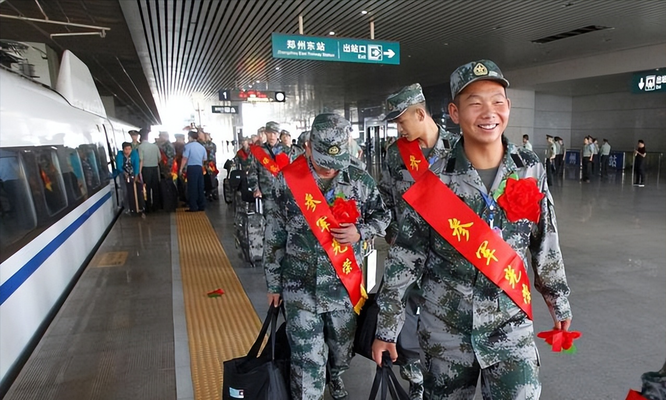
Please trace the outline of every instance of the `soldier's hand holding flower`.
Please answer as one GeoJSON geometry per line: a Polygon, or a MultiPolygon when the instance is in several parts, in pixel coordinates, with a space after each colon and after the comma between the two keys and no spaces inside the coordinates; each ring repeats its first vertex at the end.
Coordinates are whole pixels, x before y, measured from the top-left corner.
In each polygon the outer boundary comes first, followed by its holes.
{"type": "Polygon", "coordinates": [[[355,225],[351,223],[341,223],[339,228],[331,228],[331,233],[334,238],[341,244],[353,244],[358,242],[361,237],[359,232],[355,225]]]}

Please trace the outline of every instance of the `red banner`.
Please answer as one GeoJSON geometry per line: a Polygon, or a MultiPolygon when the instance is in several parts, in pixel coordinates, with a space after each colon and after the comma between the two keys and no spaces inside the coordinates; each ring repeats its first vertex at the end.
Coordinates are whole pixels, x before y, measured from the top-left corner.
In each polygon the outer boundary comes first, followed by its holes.
{"type": "Polygon", "coordinates": [[[264,150],[261,146],[255,145],[250,146],[250,150],[254,156],[260,163],[265,168],[272,174],[275,176],[286,166],[289,165],[289,158],[285,153],[281,153],[275,156],[275,160],[268,154],[264,150]]]}
{"type": "Polygon", "coordinates": [[[248,157],[248,153],[246,153],[244,149],[241,149],[237,151],[236,155],[243,161],[245,161],[248,157]]]}
{"type": "Polygon", "coordinates": [[[341,245],[331,234],[330,229],[339,227],[340,225],[334,216],[326,200],[311,173],[304,156],[300,156],[293,163],[282,171],[287,184],[314,235],[326,252],[338,276],[348,293],[355,312],[358,314],[367,298],[367,294],[362,283],[362,272],[356,261],[353,248],[349,245],[341,245]]]}
{"type": "Polygon", "coordinates": [[[412,206],[428,223],[438,233],[490,280],[498,286],[532,319],[531,296],[528,276],[520,256],[472,210],[431,171],[426,171],[403,196],[406,202],[412,206]]]}
{"type": "Polygon", "coordinates": [[[416,182],[425,172],[429,171],[429,164],[422,152],[417,140],[409,141],[404,137],[397,140],[397,146],[404,163],[404,164],[416,182]]]}

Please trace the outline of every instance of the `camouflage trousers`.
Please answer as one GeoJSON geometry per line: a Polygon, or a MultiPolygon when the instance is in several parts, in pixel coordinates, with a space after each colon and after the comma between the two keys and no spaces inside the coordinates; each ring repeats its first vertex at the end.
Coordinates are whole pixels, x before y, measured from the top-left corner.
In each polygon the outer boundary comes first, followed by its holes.
{"type": "Polygon", "coordinates": [[[423,355],[425,399],[434,400],[474,400],[478,377],[481,376],[481,390],[484,400],[539,400],[541,387],[538,377],[539,363],[536,347],[532,344],[534,351],[526,348],[508,355],[501,361],[486,368],[481,369],[473,350],[470,336],[450,329],[439,319],[422,311],[420,317],[419,335],[423,355]],[[532,353],[532,357],[520,356],[532,353]]]}
{"type": "Polygon", "coordinates": [[[352,356],[353,339],[356,327],[356,315],[350,305],[349,310],[333,311],[319,314],[294,307],[285,299],[287,315],[287,334],[291,350],[291,394],[293,400],[318,400],[323,399],[326,383],[326,366],[328,361],[330,374],[332,379],[340,376],[349,366],[352,356]]]}
{"type": "Polygon", "coordinates": [[[417,313],[418,305],[416,299],[410,296],[407,300],[405,311],[405,321],[397,341],[400,347],[399,355],[401,364],[400,367],[400,374],[402,378],[410,382],[410,385],[423,385],[423,374],[421,369],[420,354],[420,348],[418,336],[418,317],[417,313]]]}

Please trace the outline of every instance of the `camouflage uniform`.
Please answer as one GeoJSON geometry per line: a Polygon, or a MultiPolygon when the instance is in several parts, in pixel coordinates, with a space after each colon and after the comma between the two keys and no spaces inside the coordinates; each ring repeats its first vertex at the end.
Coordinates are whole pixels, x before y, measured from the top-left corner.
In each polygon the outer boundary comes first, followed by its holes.
{"type": "MultiPolygon", "coordinates": [[[[261,191],[264,204],[264,210],[266,214],[270,214],[275,207],[275,201],[272,192],[273,186],[277,178],[261,164],[260,160],[257,160],[251,151],[248,160],[249,164],[248,175],[248,186],[254,190],[258,189],[261,191]]],[[[259,145],[263,152],[269,157],[274,160],[277,155],[281,153],[287,154],[291,163],[303,152],[300,149],[293,146],[291,149],[285,149],[278,139],[275,146],[272,147],[267,143],[259,145]]],[[[271,121],[266,124],[266,130],[270,130],[280,133],[279,124],[271,121]]]]}
{"type": "Polygon", "coordinates": [[[244,171],[248,171],[252,162],[251,154],[248,148],[247,152],[242,148],[241,148],[234,157],[233,161],[234,169],[238,169],[244,171]],[[241,158],[241,153],[246,155],[245,159],[241,158]]]}
{"type": "MultiPolygon", "coordinates": [[[[533,335],[533,325],[524,312],[496,285],[482,274],[410,207],[405,207],[397,235],[386,262],[384,282],[378,301],[380,308],[376,338],[394,343],[403,321],[403,294],[411,284],[420,280],[423,293],[420,317],[419,336],[426,375],[425,379],[426,397],[430,399],[473,399],[478,376],[482,374],[482,392],[485,399],[538,399],[540,392],[538,377],[539,361],[533,335]]],[[[561,321],[572,316],[567,297],[569,293],[559,243],[553,202],[546,183],[546,170],[536,154],[507,143],[503,137],[505,153],[490,192],[496,191],[501,182],[514,172],[521,178],[532,177],[537,179],[539,190],[546,195],[541,202],[541,212],[538,225],[524,218],[512,224],[501,208],[492,213],[483,196],[489,194],[479,175],[465,155],[463,138],[457,142],[448,158],[437,161],[431,169],[443,171],[438,176],[459,197],[486,222],[498,227],[504,240],[521,256],[525,265],[530,265],[525,255],[529,248],[535,279],[534,286],[553,307],[556,318],[561,321]]],[[[452,75],[452,86],[459,81],[452,75]]]]}
{"type": "Polygon", "coordinates": [[[167,140],[158,144],[159,149],[165,156],[167,160],[167,164],[165,165],[160,162],[161,173],[163,177],[168,177],[170,176],[173,165],[175,159],[176,153],[175,149],[172,143],[167,140]]]}
{"type": "MultiPolygon", "coordinates": [[[[277,202],[277,208],[273,218],[267,220],[265,239],[264,264],[269,293],[280,293],[286,306],[287,320],[287,333],[291,348],[291,387],[293,399],[323,399],[325,384],[325,368],[329,354],[336,359],[329,360],[332,382],[339,382],[341,374],[348,368],[352,353],[353,338],[356,327],[356,316],[347,291],[338,277],[326,253],[312,232],[284,179],[280,173],[274,187],[274,195],[277,202]]],[[[358,265],[362,263],[362,242],[383,234],[390,219],[372,177],[364,171],[349,165],[346,142],[348,133],[349,122],[334,114],[322,114],[314,120],[312,144],[314,148],[330,148],[337,145],[339,150],[336,160],[347,155],[343,162],[335,161],[331,164],[322,161],[321,154],[312,154],[319,166],[339,170],[338,174],[328,182],[318,176],[308,159],[310,172],[331,204],[337,195],[356,200],[361,220],[356,226],[362,239],[352,246],[358,265]]]]}
{"type": "Polygon", "coordinates": [[[204,140],[206,141],[201,141],[199,142],[203,145],[207,152],[207,163],[213,162],[216,163],[216,152],[217,148],[215,143],[211,140],[204,140]]]}
{"type": "MultiPolygon", "coordinates": [[[[391,212],[392,216],[391,222],[387,230],[386,240],[389,245],[393,244],[397,235],[404,211],[408,206],[401,196],[413,185],[414,180],[404,163],[396,142],[387,148],[386,162],[387,168],[382,174],[379,190],[387,207],[391,212]]],[[[398,339],[401,347],[401,356],[405,358],[404,362],[400,367],[401,376],[410,382],[410,399],[415,400],[422,398],[423,380],[419,357],[419,347],[416,337],[418,322],[417,312],[419,292],[417,283],[407,291],[406,302],[405,325],[398,339]]],[[[410,106],[425,102],[425,98],[420,85],[416,83],[403,88],[400,92],[392,95],[387,99],[388,107],[391,112],[386,116],[386,120],[393,120],[401,115],[410,106]]],[[[453,144],[458,140],[458,136],[449,132],[438,126],[439,130],[437,142],[434,147],[425,154],[432,170],[436,173],[441,172],[432,168],[442,165],[436,161],[446,158],[453,144]]]]}

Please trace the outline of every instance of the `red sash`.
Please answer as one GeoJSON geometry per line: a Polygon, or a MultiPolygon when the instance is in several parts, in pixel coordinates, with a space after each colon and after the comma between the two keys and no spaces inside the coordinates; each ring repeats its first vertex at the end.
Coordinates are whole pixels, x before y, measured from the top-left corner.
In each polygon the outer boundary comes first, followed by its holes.
{"type": "Polygon", "coordinates": [[[472,210],[431,171],[426,171],[402,197],[439,234],[490,280],[498,286],[532,319],[531,298],[529,280],[521,257],[472,210]]]}
{"type": "Polygon", "coordinates": [[[404,163],[404,164],[416,182],[425,172],[429,171],[429,164],[424,156],[418,143],[418,139],[410,142],[404,137],[397,140],[397,146],[404,163]]]}
{"type": "Polygon", "coordinates": [[[268,154],[264,150],[261,146],[255,145],[250,146],[250,150],[256,159],[259,160],[260,164],[270,172],[273,176],[277,176],[281,169],[288,165],[289,165],[289,157],[285,153],[281,153],[275,156],[275,160],[268,154]]]}
{"type": "Polygon", "coordinates": [[[362,272],[355,259],[353,248],[348,245],[342,245],[334,239],[330,232],[330,228],[340,227],[335,219],[327,202],[311,173],[304,156],[299,156],[294,162],[282,171],[284,178],[309,226],[315,236],[327,254],[338,276],[348,293],[355,312],[358,314],[367,298],[367,294],[363,286],[362,277],[362,272]]]}
{"type": "Polygon", "coordinates": [[[248,154],[242,149],[240,150],[238,150],[237,155],[242,161],[244,161],[248,158],[248,154]]]}

